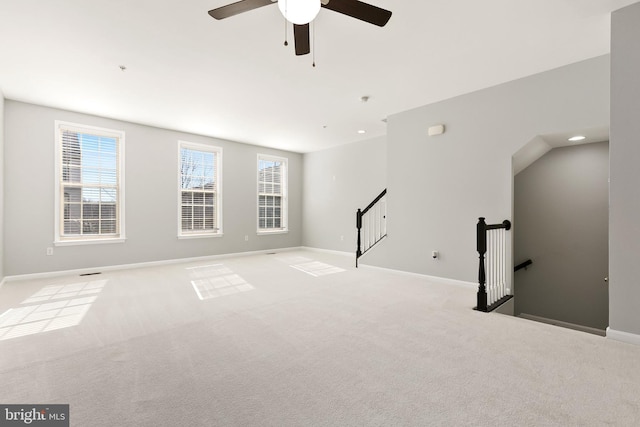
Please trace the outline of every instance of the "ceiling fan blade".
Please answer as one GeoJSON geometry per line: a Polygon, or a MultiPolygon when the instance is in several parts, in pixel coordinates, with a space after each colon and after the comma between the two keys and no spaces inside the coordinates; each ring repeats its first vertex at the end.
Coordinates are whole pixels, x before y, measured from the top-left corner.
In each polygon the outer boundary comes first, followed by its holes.
{"type": "Polygon", "coordinates": [[[294,24],[294,30],[295,52],[296,55],[305,55],[310,53],[310,47],[309,24],[298,25],[294,24]]]}
{"type": "Polygon", "coordinates": [[[356,0],[330,0],[325,4],[320,5],[323,7],[369,23],[382,27],[388,22],[393,12],[356,0]]]}
{"type": "Polygon", "coordinates": [[[242,0],[234,3],[223,6],[209,11],[208,14],[212,17],[218,20],[224,19],[235,15],[265,6],[272,4],[276,0],[242,0]]]}

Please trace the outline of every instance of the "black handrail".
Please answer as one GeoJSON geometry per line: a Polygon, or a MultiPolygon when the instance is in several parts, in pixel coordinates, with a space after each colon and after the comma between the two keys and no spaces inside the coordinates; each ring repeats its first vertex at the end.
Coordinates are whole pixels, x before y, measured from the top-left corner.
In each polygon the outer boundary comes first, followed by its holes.
{"type": "MultiPolygon", "coordinates": [[[[356,213],[357,242],[356,259],[356,267],[358,267],[358,259],[368,250],[376,244],[379,240],[369,247],[362,251],[361,239],[362,219],[365,214],[374,206],[386,195],[387,189],[385,188],[368,206],[363,209],[358,209],[356,213]]],[[[386,237],[386,234],[380,237],[386,237]]]]}
{"type": "Polygon", "coordinates": [[[380,199],[386,195],[387,189],[384,189],[368,206],[361,211],[361,215],[363,215],[367,213],[380,199]]]}
{"type": "Polygon", "coordinates": [[[519,264],[514,267],[514,272],[515,272],[521,269],[527,269],[528,266],[532,264],[532,260],[530,259],[527,260],[519,264]]]}
{"type": "Polygon", "coordinates": [[[476,310],[486,312],[488,311],[487,301],[486,284],[485,257],[487,248],[486,235],[486,230],[500,229],[511,230],[511,223],[509,220],[505,220],[500,224],[494,224],[490,225],[486,224],[484,217],[480,217],[477,226],[477,250],[479,254],[479,276],[478,274],[479,288],[477,294],[477,303],[476,310]]]}

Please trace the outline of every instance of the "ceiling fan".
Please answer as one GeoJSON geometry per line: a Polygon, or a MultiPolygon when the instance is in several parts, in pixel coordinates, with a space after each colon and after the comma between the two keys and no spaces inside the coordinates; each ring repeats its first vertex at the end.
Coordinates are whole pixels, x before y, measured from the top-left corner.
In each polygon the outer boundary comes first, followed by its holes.
{"type": "Polygon", "coordinates": [[[387,23],[393,12],[356,0],[241,0],[209,11],[209,15],[218,20],[223,19],[277,2],[284,17],[294,25],[294,31],[295,51],[296,55],[305,55],[310,53],[309,23],[314,19],[321,7],[352,17],[356,19],[382,27],[387,23]],[[295,16],[298,11],[302,12],[302,16],[295,16]],[[298,7],[305,9],[299,11],[298,7]]]}

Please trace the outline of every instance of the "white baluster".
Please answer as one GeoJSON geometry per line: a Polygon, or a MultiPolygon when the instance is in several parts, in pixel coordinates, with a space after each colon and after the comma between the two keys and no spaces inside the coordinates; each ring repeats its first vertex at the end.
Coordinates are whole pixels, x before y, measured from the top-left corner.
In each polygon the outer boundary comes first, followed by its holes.
{"type": "Polygon", "coordinates": [[[495,274],[494,268],[495,264],[493,258],[494,255],[493,250],[493,230],[488,230],[487,235],[487,261],[488,273],[487,282],[487,304],[489,305],[493,304],[493,284],[495,283],[494,272],[495,274]]]}
{"type": "Polygon", "coordinates": [[[501,241],[501,272],[502,276],[501,281],[501,297],[504,297],[506,294],[506,240],[506,229],[501,229],[502,238],[501,241]]]}

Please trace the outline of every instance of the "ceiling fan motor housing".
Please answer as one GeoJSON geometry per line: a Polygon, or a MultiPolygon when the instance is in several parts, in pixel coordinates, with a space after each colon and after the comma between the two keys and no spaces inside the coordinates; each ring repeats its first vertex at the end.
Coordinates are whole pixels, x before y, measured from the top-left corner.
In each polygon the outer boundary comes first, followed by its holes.
{"type": "Polygon", "coordinates": [[[294,24],[301,25],[306,24],[314,20],[320,11],[321,5],[320,0],[278,0],[278,6],[282,14],[286,20],[294,24]]]}

